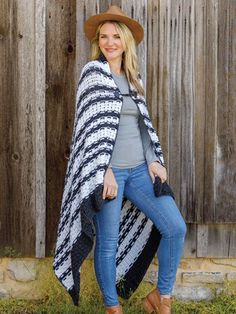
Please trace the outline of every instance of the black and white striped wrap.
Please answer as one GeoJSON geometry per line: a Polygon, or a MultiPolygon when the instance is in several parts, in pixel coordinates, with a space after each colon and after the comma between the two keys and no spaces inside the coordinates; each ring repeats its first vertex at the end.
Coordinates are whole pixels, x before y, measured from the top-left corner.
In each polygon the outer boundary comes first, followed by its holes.
{"type": "MultiPolygon", "coordinates": [[[[109,65],[102,55],[98,60],[88,62],[82,70],[78,84],[76,98],[76,108],[70,155],[67,167],[60,216],[57,233],[57,238],[53,266],[55,275],[71,296],[74,304],[78,305],[80,289],[80,273],[82,263],[92,249],[95,232],[93,224],[93,218],[102,205],[103,178],[110,161],[117,134],[122,104],[122,96],[112,76],[109,65]]],[[[116,282],[118,294],[123,298],[127,298],[135,291],[145,274],[157,250],[161,236],[159,232],[148,218],[128,200],[124,199],[122,204],[118,248],[116,259],[117,275],[116,282]]],[[[149,116],[144,97],[137,94],[134,87],[130,85],[131,96],[138,108],[146,126],[156,155],[160,163],[164,165],[163,156],[160,143],[149,116]]],[[[167,189],[163,194],[171,194],[167,189]]]]}

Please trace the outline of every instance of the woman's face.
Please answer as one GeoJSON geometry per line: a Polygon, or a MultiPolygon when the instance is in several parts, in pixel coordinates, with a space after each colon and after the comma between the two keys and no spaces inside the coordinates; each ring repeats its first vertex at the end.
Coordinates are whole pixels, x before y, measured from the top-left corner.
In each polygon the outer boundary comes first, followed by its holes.
{"type": "Polygon", "coordinates": [[[111,61],[120,61],[122,58],[122,54],[124,50],[120,37],[117,31],[115,26],[111,23],[107,22],[107,23],[103,24],[100,30],[99,37],[99,46],[102,52],[106,58],[108,62],[111,61]]]}

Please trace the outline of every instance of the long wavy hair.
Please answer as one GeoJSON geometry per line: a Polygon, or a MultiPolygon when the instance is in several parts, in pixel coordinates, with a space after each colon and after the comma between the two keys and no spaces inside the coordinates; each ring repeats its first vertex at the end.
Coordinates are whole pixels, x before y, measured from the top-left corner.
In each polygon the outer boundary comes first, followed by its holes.
{"type": "Polygon", "coordinates": [[[139,80],[139,75],[138,60],[136,50],[136,45],[135,40],[130,30],[124,23],[113,21],[106,21],[99,24],[95,36],[91,42],[91,60],[95,60],[99,58],[99,57],[102,52],[99,46],[99,38],[100,30],[103,25],[108,22],[113,24],[116,28],[121,40],[124,50],[122,57],[122,63],[121,65],[126,74],[128,81],[135,87],[137,91],[140,95],[144,95],[144,90],[139,80]]]}

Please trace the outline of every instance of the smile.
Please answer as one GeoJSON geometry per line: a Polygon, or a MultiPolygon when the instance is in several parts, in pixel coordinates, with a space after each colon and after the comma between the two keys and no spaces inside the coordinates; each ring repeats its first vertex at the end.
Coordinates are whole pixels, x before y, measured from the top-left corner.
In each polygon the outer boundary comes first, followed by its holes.
{"type": "Polygon", "coordinates": [[[117,49],[104,49],[108,52],[112,52],[116,50],[117,49]]]}

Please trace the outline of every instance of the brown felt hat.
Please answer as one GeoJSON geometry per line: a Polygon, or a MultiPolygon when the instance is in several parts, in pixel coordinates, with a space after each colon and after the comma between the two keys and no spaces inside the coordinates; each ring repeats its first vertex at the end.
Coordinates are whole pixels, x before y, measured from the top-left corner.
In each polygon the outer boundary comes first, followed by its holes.
{"type": "Polygon", "coordinates": [[[97,28],[99,24],[105,21],[115,21],[124,23],[131,31],[136,42],[138,44],[141,42],[144,36],[144,31],[142,26],[135,20],[126,15],[120,8],[112,4],[106,12],[95,15],[92,16],[88,18],[84,25],[84,31],[87,38],[91,41],[95,36],[97,28]]]}

